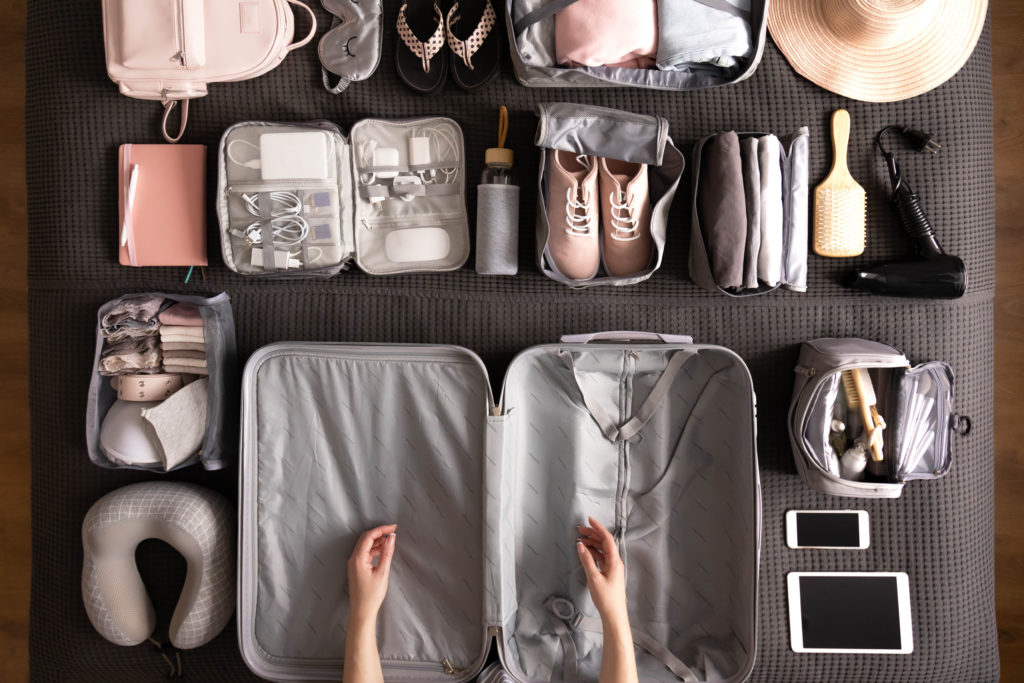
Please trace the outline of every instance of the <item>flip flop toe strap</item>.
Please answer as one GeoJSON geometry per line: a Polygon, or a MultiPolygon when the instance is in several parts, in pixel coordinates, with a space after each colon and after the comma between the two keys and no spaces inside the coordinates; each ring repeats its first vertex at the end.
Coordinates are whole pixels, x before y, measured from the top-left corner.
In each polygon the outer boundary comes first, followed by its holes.
{"type": "Polygon", "coordinates": [[[472,57],[478,51],[496,23],[497,17],[491,1],[487,0],[484,11],[478,24],[470,36],[464,41],[455,36],[452,29],[461,19],[459,12],[459,3],[455,2],[449,12],[447,18],[446,27],[448,43],[452,50],[465,64],[469,69],[473,70],[472,57]]]}
{"type": "Polygon", "coordinates": [[[404,3],[399,11],[397,22],[397,30],[403,42],[413,54],[421,59],[422,66],[424,73],[430,73],[430,62],[444,46],[445,42],[443,17],[440,9],[435,2],[434,11],[437,18],[437,27],[428,41],[424,42],[418,38],[409,26],[405,15],[408,4],[404,3]]]}

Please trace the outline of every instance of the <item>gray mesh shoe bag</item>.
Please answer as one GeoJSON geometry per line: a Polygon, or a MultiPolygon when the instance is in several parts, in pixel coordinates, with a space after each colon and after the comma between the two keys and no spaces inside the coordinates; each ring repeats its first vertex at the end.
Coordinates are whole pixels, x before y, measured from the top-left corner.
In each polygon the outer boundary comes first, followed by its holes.
{"type": "Polygon", "coordinates": [[[575,288],[585,288],[602,285],[621,286],[635,284],[649,279],[661,265],[667,240],[669,212],[685,167],[685,157],[675,146],[669,134],[669,124],[666,118],[588,105],[569,103],[542,103],[537,106],[539,121],[535,142],[541,150],[538,183],[536,221],[536,254],[538,269],[549,278],[575,288]],[[560,150],[582,155],[648,164],[651,211],[650,229],[655,252],[648,268],[634,275],[615,277],[605,272],[603,263],[597,276],[585,281],[573,280],[566,277],[554,267],[547,252],[548,237],[551,230],[548,215],[548,183],[547,150],[560,150]]]}
{"type": "MultiPolygon", "coordinates": [[[[207,471],[221,469],[233,463],[236,450],[236,419],[238,362],[233,314],[228,294],[223,292],[213,297],[160,293],[146,294],[163,298],[168,302],[190,303],[198,306],[202,316],[208,377],[206,430],[199,451],[172,470],[190,466],[200,462],[207,471]]],[[[89,387],[86,414],[86,442],[89,458],[96,465],[107,468],[140,469],[159,472],[166,471],[158,466],[128,465],[111,460],[100,445],[101,426],[105,416],[117,399],[117,391],[111,386],[110,377],[100,376],[100,361],[104,346],[102,323],[104,316],[124,299],[142,295],[128,294],[105,303],[98,311],[94,363],[89,387]]]]}
{"type": "MultiPolygon", "coordinates": [[[[663,70],[655,68],[629,68],[609,66],[580,66],[569,68],[555,63],[555,13],[573,4],[576,0],[504,0],[505,20],[514,74],[521,84],[532,87],[604,87],[627,86],[665,90],[688,91],[739,82],[751,76],[762,58],[767,30],[768,0],[750,0],[750,13],[743,13],[749,24],[751,54],[729,68],[720,68],[698,63],[681,66],[675,70],[663,70]]],[[[727,8],[726,0],[699,0],[701,4],[721,10],[727,8]]]]}
{"type": "Polygon", "coordinates": [[[913,366],[901,352],[883,343],[854,338],[824,338],[803,343],[795,371],[796,379],[789,414],[789,433],[798,472],[810,488],[831,495],[868,498],[898,498],[906,481],[941,478],[951,468],[954,437],[970,434],[971,420],[954,412],[954,375],[950,366],[938,360],[913,366]],[[843,370],[867,368],[885,425],[883,431],[883,461],[876,476],[866,481],[855,481],[843,477],[829,446],[830,425],[834,418],[833,407],[843,401],[841,389],[843,370]]]}
{"type": "Polygon", "coordinates": [[[652,681],[743,681],[753,667],[756,645],[756,603],[761,512],[751,376],[741,358],[723,347],[694,344],[688,338],[636,333],[613,333],[564,338],[561,343],[530,348],[518,355],[507,371],[501,397],[495,403],[483,362],[469,350],[455,346],[279,343],[258,350],[244,370],[240,502],[239,639],[244,659],[256,674],[277,680],[337,680],[342,670],[347,614],[346,561],[360,532],[376,524],[398,523],[398,543],[378,630],[384,676],[389,681],[470,681],[482,671],[492,638],[496,638],[504,670],[519,682],[597,680],[601,655],[600,623],[575,551],[575,524],[593,515],[612,529],[627,567],[627,593],[641,679],[652,681]]]}

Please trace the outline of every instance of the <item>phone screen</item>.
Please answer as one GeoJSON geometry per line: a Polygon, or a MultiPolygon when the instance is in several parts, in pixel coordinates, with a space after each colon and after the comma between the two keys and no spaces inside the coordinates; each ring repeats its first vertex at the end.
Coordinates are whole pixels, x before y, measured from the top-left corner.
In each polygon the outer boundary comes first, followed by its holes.
{"type": "Polygon", "coordinates": [[[858,513],[830,513],[798,512],[796,516],[797,546],[826,547],[859,548],[861,544],[860,533],[860,518],[858,513]]]}

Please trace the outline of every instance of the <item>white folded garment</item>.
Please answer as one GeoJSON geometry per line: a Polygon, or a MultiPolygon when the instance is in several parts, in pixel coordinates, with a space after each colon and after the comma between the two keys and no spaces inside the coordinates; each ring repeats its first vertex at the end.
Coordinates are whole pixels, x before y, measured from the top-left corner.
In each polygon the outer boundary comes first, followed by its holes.
{"type": "Polygon", "coordinates": [[[782,274],[783,242],[783,210],[782,187],[781,144],[776,136],[768,135],[760,138],[758,144],[758,152],[761,187],[761,240],[759,249],[757,274],[760,280],[773,287],[779,284],[782,274]]]}
{"type": "Polygon", "coordinates": [[[759,288],[758,277],[758,259],[760,251],[761,229],[760,170],[759,172],[758,141],[756,137],[741,139],[741,154],[747,214],[747,221],[746,249],[744,261],[744,279],[743,286],[747,289],[755,289],[759,288]]]}

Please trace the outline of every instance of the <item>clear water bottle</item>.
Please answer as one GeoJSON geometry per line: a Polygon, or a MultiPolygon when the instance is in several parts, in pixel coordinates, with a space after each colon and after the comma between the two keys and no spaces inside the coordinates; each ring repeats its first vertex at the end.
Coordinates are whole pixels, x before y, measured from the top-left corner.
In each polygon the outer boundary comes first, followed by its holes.
{"type": "Polygon", "coordinates": [[[487,149],[485,155],[485,167],[478,187],[476,233],[476,270],[478,274],[493,275],[514,275],[518,272],[519,189],[512,171],[514,163],[514,151],[504,146],[508,128],[508,111],[503,105],[500,110],[498,147],[487,149]]]}

